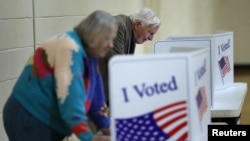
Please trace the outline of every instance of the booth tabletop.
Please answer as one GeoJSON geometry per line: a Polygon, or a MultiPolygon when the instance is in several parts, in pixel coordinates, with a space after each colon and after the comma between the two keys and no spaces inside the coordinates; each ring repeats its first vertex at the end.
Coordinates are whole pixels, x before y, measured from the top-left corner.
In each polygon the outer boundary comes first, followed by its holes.
{"type": "Polygon", "coordinates": [[[231,86],[227,88],[225,88],[221,90],[217,90],[213,96],[213,104],[211,107],[211,114],[212,118],[222,118],[239,117],[241,113],[242,107],[244,102],[245,96],[247,92],[247,83],[241,82],[236,82],[231,86]]]}

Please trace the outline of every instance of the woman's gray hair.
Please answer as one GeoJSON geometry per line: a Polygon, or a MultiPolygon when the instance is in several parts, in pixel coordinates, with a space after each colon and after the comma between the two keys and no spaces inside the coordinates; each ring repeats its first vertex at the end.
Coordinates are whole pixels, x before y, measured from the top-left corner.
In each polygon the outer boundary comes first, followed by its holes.
{"type": "Polygon", "coordinates": [[[140,21],[142,22],[142,26],[146,26],[151,25],[160,26],[161,23],[160,20],[154,13],[151,9],[147,8],[143,8],[139,10],[130,15],[130,18],[134,24],[136,21],[140,21]]]}
{"type": "Polygon", "coordinates": [[[115,27],[117,27],[117,22],[114,17],[110,14],[104,11],[100,10],[96,10],[88,16],[83,20],[74,28],[79,35],[83,43],[84,44],[88,46],[89,45],[91,40],[90,38],[94,36],[99,34],[100,33],[104,30],[110,30],[115,27]]]}

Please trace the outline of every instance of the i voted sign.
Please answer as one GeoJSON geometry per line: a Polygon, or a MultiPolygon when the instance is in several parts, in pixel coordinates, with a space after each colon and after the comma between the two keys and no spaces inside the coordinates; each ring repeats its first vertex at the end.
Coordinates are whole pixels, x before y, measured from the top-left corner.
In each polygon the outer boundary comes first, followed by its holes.
{"type": "Polygon", "coordinates": [[[210,76],[211,78],[210,69],[209,49],[198,49],[183,53],[178,51],[167,54],[132,55],[118,55],[112,58],[109,64],[109,76],[110,98],[111,119],[112,141],[148,141],[152,140],[159,141],[182,140],[199,141],[207,135],[207,126],[210,122],[210,97],[211,89],[210,76]]]}
{"type": "MultiPolygon", "coordinates": [[[[137,95],[137,96],[141,98],[155,96],[153,95],[168,93],[166,92],[176,91],[177,89],[176,79],[173,75],[169,81],[170,82],[163,82],[148,84],[144,83],[136,85],[134,85],[131,89],[131,91],[134,91],[137,95]]],[[[128,88],[125,87],[123,88],[122,89],[124,100],[126,102],[130,102],[130,99],[128,95],[127,90],[128,88]]]]}

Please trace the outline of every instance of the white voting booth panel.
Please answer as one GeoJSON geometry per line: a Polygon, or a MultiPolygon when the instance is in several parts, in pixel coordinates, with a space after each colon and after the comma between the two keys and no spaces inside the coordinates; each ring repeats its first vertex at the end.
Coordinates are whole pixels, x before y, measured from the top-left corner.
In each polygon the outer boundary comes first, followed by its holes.
{"type": "Polygon", "coordinates": [[[160,141],[174,141],[181,140],[196,141],[207,140],[207,125],[211,123],[210,103],[211,87],[211,81],[209,49],[192,49],[184,51],[176,49],[172,52],[164,54],[131,55],[117,56],[113,57],[109,63],[109,76],[111,120],[112,141],[147,141],[151,140],[160,141]]]}
{"type": "MultiPolygon", "coordinates": [[[[183,47],[204,48],[209,48],[210,50],[212,81],[211,80],[212,86],[211,105],[213,105],[213,99],[215,91],[226,88],[233,85],[234,81],[234,73],[233,44],[233,33],[231,32],[225,32],[227,33],[222,33],[211,35],[205,35],[187,36],[173,37],[169,37],[167,40],[155,42],[154,46],[153,47],[153,51],[155,54],[164,53],[168,52],[175,47],[183,47]]],[[[185,48],[182,49],[185,50],[185,48]]]]}
{"type": "MultiPolygon", "coordinates": [[[[167,41],[177,41],[176,45],[181,44],[183,45],[185,41],[185,46],[202,47],[209,47],[211,52],[211,63],[212,73],[213,91],[214,91],[226,88],[233,85],[234,83],[234,39],[233,32],[222,32],[224,33],[220,33],[208,35],[203,35],[185,36],[168,37],[167,41]],[[210,43],[208,43],[204,41],[208,41],[210,43]],[[191,42],[186,42],[189,41],[191,42]]],[[[155,47],[158,48],[165,48],[162,46],[160,47],[155,47]]],[[[156,50],[158,52],[154,52],[156,53],[160,52],[156,50]]],[[[175,46],[174,44],[171,45],[175,46]]]]}

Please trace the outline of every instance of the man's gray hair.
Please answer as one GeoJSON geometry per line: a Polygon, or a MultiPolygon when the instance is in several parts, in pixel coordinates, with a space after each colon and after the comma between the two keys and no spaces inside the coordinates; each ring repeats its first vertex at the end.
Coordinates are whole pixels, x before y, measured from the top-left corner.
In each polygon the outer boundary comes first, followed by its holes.
{"type": "Polygon", "coordinates": [[[97,35],[103,31],[104,30],[110,29],[110,30],[115,27],[117,27],[117,22],[114,17],[110,14],[104,11],[100,10],[96,10],[88,16],[82,21],[74,28],[79,35],[83,43],[88,46],[88,45],[92,44],[90,42],[91,39],[90,38],[97,35]]]}
{"type": "Polygon", "coordinates": [[[136,21],[140,21],[142,22],[142,26],[146,26],[151,25],[160,26],[161,23],[160,20],[154,13],[151,9],[147,8],[143,8],[139,10],[130,15],[130,18],[134,24],[136,21]]]}

